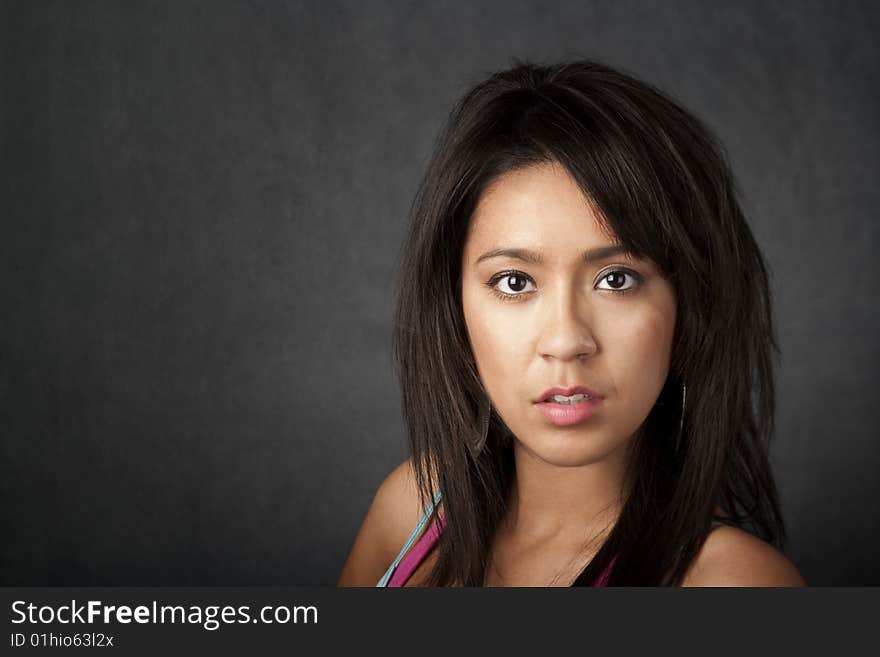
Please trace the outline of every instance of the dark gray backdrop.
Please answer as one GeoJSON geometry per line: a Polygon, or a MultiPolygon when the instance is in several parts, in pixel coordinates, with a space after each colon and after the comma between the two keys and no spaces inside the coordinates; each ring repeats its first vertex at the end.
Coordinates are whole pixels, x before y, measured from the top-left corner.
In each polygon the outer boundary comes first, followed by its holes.
{"type": "Polygon", "coordinates": [[[869,2],[780,3],[614,2],[362,3],[2,2],[2,188],[0,364],[0,547],[2,584],[333,584],[378,483],[406,455],[389,347],[392,287],[405,216],[437,132],[453,102],[470,85],[519,56],[546,62],[587,55],[623,68],[671,92],[712,126],[728,148],[757,237],[771,265],[783,364],[773,459],[790,529],[789,553],[810,584],[880,584],[878,488],[878,285],[880,125],[879,5],[869,2]]]}

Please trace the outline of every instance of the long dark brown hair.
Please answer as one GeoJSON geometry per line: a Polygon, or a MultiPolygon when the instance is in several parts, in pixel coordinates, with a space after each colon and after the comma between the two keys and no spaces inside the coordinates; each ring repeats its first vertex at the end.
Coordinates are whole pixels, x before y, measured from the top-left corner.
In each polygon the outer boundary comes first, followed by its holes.
{"type": "Polygon", "coordinates": [[[429,584],[482,586],[493,537],[506,508],[514,473],[510,432],[493,409],[485,448],[475,457],[469,450],[486,395],[476,371],[461,304],[461,258],[471,216],[482,190],[497,176],[524,166],[552,162],[563,166],[598,209],[605,228],[634,256],[651,259],[676,290],[677,320],[668,379],[646,421],[635,436],[626,477],[628,493],[614,526],[574,584],[591,584],[616,556],[608,585],[678,585],[708,535],[716,505],[723,510],[723,520],[782,548],[785,529],[767,451],[774,424],[774,373],[779,351],[774,334],[767,267],[737,200],[739,194],[724,151],[707,127],[662,91],[596,61],[575,61],[549,66],[521,62],[486,79],[464,95],[451,112],[415,198],[402,250],[393,331],[393,355],[402,390],[402,410],[422,506],[440,489],[445,523],[429,584]],[[685,412],[681,415],[683,382],[687,388],[685,412]]]}

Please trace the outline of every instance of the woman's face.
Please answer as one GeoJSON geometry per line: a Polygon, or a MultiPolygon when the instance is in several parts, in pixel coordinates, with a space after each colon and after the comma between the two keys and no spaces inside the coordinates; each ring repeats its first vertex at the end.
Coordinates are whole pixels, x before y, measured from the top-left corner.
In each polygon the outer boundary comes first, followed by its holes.
{"type": "Polygon", "coordinates": [[[676,316],[675,290],[650,261],[636,260],[623,253],[596,253],[600,249],[613,246],[579,187],[561,166],[547,164],[513,171],[499,177],[483,192],[472,218],[462,260],[462,297],[464,317],[480,377],[493,405],[522,447],[546,462],[564,467],[592,463],[627,445],[650,412],[667,378],[676,316]],[[575,397],[566,404],[542,403],[545,391],[554,387],[586,386],[602,398],[582,401],[575,397]],[[493,254],[502,250],[520,253],[493,254]]]}

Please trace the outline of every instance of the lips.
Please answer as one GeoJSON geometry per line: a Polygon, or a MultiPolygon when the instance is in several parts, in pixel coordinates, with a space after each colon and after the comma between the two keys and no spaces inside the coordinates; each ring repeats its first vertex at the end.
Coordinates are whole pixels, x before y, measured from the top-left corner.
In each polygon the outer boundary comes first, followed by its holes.
{"type": "Polygon", "coordinates": [[[586,420],[597,412],[603,401],[602,395],[596,391],[585,386],[578,386],[563,387],[557,386],[544,391],[534,402],[541,414],[550,422],[558,426],[570,426],[578,424],[586,420]],[[556,403],[550,398],[555,395],[570,397],[577,394],[581,394],[590,396],[577,403],[571,404],[556,403]]]}
{"type": "Polygon", "coordinates": [[[571,396],[577,394],[586,394],[595,399],[600,399],[603,397],[599,393],[585,386],[579,386],[567,387],[554,387],[544,391],[538,398],[534,400],[534,403],[541,403],[545,402],[554,395],[571,396]]]}

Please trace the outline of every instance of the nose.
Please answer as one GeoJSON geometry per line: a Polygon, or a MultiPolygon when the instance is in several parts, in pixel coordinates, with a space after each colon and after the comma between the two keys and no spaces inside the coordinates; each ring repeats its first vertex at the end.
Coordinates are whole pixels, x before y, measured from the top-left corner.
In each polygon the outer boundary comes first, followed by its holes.
{"type": "Polygon", "coordinates": [[[581,294],[567,285],[558,287],[554,295],[544,296],[547,303],[541,322],[541,332],[538,344],[539,353],[543,359],[551,358],[564,361],[577,359],[597,352],[597,345],[590,324],[590,313],[587,303],[577,295],[581,294]]]}

